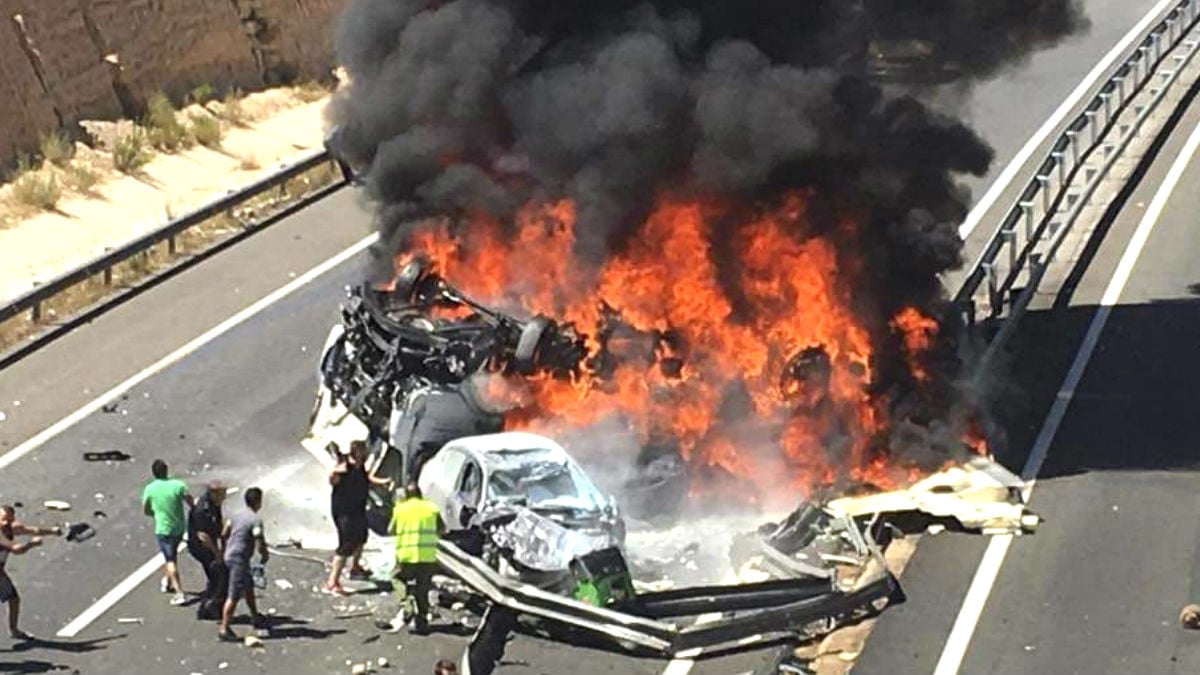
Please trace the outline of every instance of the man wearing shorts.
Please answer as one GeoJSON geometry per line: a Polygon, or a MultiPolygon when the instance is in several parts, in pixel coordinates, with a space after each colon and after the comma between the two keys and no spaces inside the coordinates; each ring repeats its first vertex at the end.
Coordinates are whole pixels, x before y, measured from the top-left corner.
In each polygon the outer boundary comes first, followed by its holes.
{"type": "Polygon", "coordinates": [[[344,455],[330,474],[330,482],[332,486],[331,510],[338,537],[338,546],[331,562],[330,574],[324,585],[325,592],[341,595],[346,593],[339,581],[347,560],[351,559],[350,578],[363,579],[370,577],[370,571],[361,566],[360,559],[368,534],[366,510],[370,485],[391,487],[391,481],[368,474],[365,465],[367,458],[367,443],[356,439],[351,443],[348,455],[344,455]]]}
{"type": "Polygon", "coordinates": [[[267,564],[269,556],[259,512],[262,506],[263,494],[260,488],[252,487],[245,492],[246,508],[234,515],[226,526],[224,537],[225,541],[224,558],[229,577],[227,595],[222,609],[218,636],[221,641],[239,641],[238,636],[233,633],[229,626],[238,602],[244,598],[250,611],[254,626],[262,625],[262,617],[258,611],[251,565],[251,557],[257,547],[263,565],[267,564]]]}
{"type": "Polygon", "coordinates": [[[153,517],[156,542],[164,560],[164,592],[171,590],[174,594],[171,605],[181,605],[186,602],[179,576],[177,564],[178,551],[186,529],[184,505],[194,507],[194,501],[183,481],[168,477],[168,466],[163,460],[157,459],[151,464],[153,479],[144,489],[142,499],[145,515],[153,517]]]}
{"type": "Polygon", "coordinates": [[[20,597],[6,569],[7,560],[10,554],[23,554],[42,544],[41,535],[63,535],[63,527],[44,528],[26,525],[16,521],[13,506],[0,506],[0,601],[8,604],[8,619],[10,635],[13,639],[28,640],[34,639],[19,628],[20,597]],[[30,539],[24,543],[16,542],[16,536],[29,535],[30,539]]]}

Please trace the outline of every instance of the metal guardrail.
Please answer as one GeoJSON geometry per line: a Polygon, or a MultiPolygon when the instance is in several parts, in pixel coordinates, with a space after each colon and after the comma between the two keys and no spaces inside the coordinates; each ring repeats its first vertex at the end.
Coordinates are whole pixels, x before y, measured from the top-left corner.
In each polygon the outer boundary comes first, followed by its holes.
{"type": "MultiPolygon", "coordinates": [[[[1020,316],[1032,298],[1059,246],[1101,181],[1200,47],[1200,40],[1186,38],[1200,19],[1200,0],[1181,0],[1152,27],[1076,118],[1059,135],[1032,178],[1002,219],[953,299],[966,326],[976,325],[981,296],[989,322],[1020,316]],[[1104,153],[1100,169],[1084,167],[1098,150],[1104,153]],[[1131,124],[1120,124],[1120,118],[1134,105],[1135,119],[1131,124]],[[1176,67],[1162,71],[1162,65],[1170,58],[1176,61],[1176,67]],[[1134,103],[1148,92],[1150,102],[1134,103]],[[1074,183],[1083,170],[1083,187],[1074,183]],[[1172,54],[1183,45],[1185,54],[1172,54]],[[1115,129],[1118,139],[1110,138],[1115,129]]],[[[992,341],[978,368],[982,373],[991,354],[1013,329],[1014,321],[1006,321],[992,341]]]]}
{"type": "MultiPolygon", "coordinates": [[[[106,282],[111,283],[112,268],[165,241],[170,252],[174,253],[176,237],[189,229],[271,190],[324,163],[334,161],[326,150],[320,150],[243,188],[208,202],[194,211],[169,222],[162,227],[101,255],[35,288],[0,307],[0,323],[28,311],[33,322],[42,320],[42,304],[66,290],[96,275],[104,275],[106,282]]],[[[345,172],[342,178],[333,185],[345,185],[345,172]]]]}

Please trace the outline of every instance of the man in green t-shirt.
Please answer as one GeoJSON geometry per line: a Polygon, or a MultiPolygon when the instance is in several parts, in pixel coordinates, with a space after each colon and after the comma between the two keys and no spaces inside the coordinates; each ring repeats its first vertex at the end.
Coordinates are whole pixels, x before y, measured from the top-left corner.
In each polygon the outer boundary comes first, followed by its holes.
{"type": "Polygon", "coordinates": [[[164,558],[164,577],[162,587],[164,592],[175,591],[171,605],[181,605],[186,602],[177,568],[177,555],[186,527],[184,503],[190,508],[195,505],[186,485],[182,481],[168,477],[168,466],[162,459],[156,459],[152,464],[153,480],[143,489],[142,500],[145,514],[153,518],[155,535],[158,547],[164,558]]]}

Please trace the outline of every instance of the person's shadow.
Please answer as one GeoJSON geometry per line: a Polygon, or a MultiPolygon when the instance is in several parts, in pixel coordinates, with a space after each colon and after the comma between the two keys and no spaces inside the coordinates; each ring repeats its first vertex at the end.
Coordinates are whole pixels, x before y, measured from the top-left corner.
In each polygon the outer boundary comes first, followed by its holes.
{"type": "MultiPolygon", "coordinates": [[[[345,633],[347,629],[316,629],[310,627],[311,621],[307,619],[299,619],[285,615],[266,615],[256,629],[266,632],[258,637],[263,640],[276,640],[297,638],[318,640],[345,633]]],[[[233,620],[234,625],[241,624],[248,625],[252,622],[248,617],[233,620]]]]}
{"type": "MultiPolygon", "coordinates": [[[[41,639],[36,638],[19,642],[8,649],[0,652],[19,653],[37,650],[46,650],[70,653],[88,653],[106,648],[109,641],[125,638],[124,634],[87,640],[68,641],[41,639]]],[[[80,672],[69,666],[36,659],[25,659],[20,661],[0,661],[0,673],[26,674],[58,672],[80,672]]]]}

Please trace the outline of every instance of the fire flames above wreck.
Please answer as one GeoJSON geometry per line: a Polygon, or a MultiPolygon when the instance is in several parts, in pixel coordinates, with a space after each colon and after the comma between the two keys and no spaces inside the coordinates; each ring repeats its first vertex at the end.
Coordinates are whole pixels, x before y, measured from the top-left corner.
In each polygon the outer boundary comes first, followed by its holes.
{"type": "Polygon", "coordinates": [[[740,3],[733,0],[645,2],[455,0],[451,2],[353,1],[339,26],[338,53],[351,79],[331,108],[340,152],[365,171],[368,193],[379,205],[381,280],[394,274],[393,264],[419,252],[460,289],[478,299],[571,323],[588,342],[587,366],[570,377],[510,377],[490,388],[513,405],[508,424],[551,432],[623,425],[642,447],[674,447],[705,480],[748,479],[758,488],[806,487],[847,477],[890,483],[914,467],[935,468],[963,447],[973,416],[955,382],[954,331],[941,326],[940,273],[961,264],[957,229],[969,197],[953,176],[985,172],[992,152],[965,124],[926,102],[939,82],[969,83],[1079,28],[1077,3],[1065,0],[900,3],[891,1],[740,3]]]}

